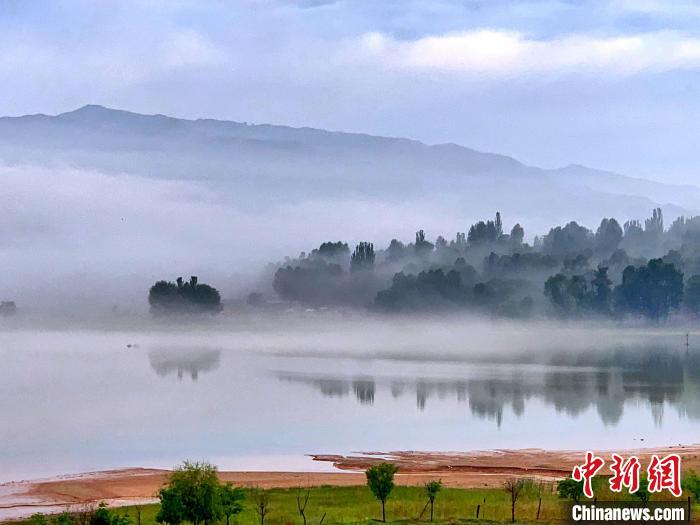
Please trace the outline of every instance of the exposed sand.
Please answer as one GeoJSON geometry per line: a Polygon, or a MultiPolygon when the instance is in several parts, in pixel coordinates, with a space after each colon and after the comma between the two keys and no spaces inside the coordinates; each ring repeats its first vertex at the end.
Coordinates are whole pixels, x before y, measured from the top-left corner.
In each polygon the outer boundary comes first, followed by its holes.
{"type": "MultiPolygon", "coordinates": [[[[420,485],[429,479],[439,478],[447,486],[468,488],[501,486],[505,479],[511,477],[529,477],[552,481],[569,475],[574,464],[582,461],[582,451],[548,451],[536,449],[466,452],[369,452],[351,456],[323,455],[313,456],[315,461],[332,461],[338,472],[220,472],[220,479],[237,484],[265,488],[287,488],[325,485],[342,486],[360,485],[365,483],[364,469],[374,463],[388,460],[400,467],[395,481],[401,485],[420,485]]],[[[48,479],[0,484],[0,521],[29,516],[36,512],[57,512],[103,501],[115,506],[154,502],[156,492],[166,481],[169,474],[168,470],[132,468],[48,479]]],[[[683,469],[700,470],[700,444],[664,448],[629,450],[624,452],[624,456],[637,455],[645,466],[651,454],[679,453],[683,459],[683,469]]],[[[598,452],[608,460],[610,452],[598,452]]]]}

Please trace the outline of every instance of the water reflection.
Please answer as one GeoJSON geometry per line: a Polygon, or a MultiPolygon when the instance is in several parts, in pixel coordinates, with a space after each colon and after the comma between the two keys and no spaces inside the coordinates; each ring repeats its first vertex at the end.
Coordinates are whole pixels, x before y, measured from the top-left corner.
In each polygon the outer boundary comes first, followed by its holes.
{"type": "Polygon", "coordinates": [[[161,377],[165,377],[172,374],[176,374],[181,381],[184,375],[189,375],[192,381],[197,381],[200,373],[209,372],[219,368],[221,359],[221,350],[202,348],[182,348],[162,347],[151,350],[148,354],[150,365],[155,372],[161,377]]]}
{"type": "Polygon", "coordinates": [[[461,363],[448,368],[436,364],[435,373],[431,378],[431,365],[424,363],[420,364],[421,376],[393,376],[389,373],[375,376],[348,377],[343,374],[319,374],[285,371],[275,373],[281,381],[308,385],[326,397],[344,397],[353,392],[358,403],[371,406],[384,391],[394,399],[414,396],[418,411],[428,410],[433,402],[449,399],[466,404],[472,415],[494,421],[500,428],[507,408],[518,418],[523,415],[530,400],[536,400],[555,409],[556,413],[575,418],[593,408],[604,426],[616,426],[622,419],[627,404],[645,405],[651,414],[655,425],[659,427],[663,424],[664,410],[673,406],[681,416],[700,421],[700,362],[698,358],[679,355],[653,353],[646,356],[635,356],[636,366],[626,368],[618,366],[592,367],[588,366],[490,365],[468,365],[461,363]]]}

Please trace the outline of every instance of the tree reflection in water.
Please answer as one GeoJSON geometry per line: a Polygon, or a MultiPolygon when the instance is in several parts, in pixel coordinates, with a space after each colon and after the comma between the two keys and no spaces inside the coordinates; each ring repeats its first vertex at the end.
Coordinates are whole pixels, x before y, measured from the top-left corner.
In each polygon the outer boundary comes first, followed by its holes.
{"type": "MultiPolygon", "coordinates": [[[[507,406],[517,418],[523,415],[529,400],[536,399],[571,417],[578,417],[593,406],[605,426],[616,426],[623,416],[625,403],[645,401],[657,427],[663,424],[664,407],[673,405],[683,416],[700,421],[700,357],[665,349],[650,349],[631,354],[626,350],[584,361],[578,356],[569,358],[578,362],[568,364],[558,355],[558,366],[537,366],[518,370],[517,365],[495,365],[467,371],[464,378],[396,377],[373,378],[365,376],[361,379],[338,376],[283,372],[277,374],[280,380],[310,385],[326,397],[345,397],[352,391],[360,405],[373,405],[377,392],[384,389],[393,399],[415,394],[417,410],[429,409],[430,402],[451,399],[467,403],[471,413],[479,417],[494,420],[500,427],[504,416],[504,410],[507,406]]],[[[427,372],[431,366],[427,363],[423,368],[427,372]]]]}
{"type": "Polygon", "coordinates": [[[217,369],[220,365],[221,350],[206,348],[188,348],[176,347],[174,348],[158,348],[149,352],[149,361],[152,368],[158,376],[165,377],[172,374],[176,374],[181,381],[184,375],[189,375],[192,381],[197,381],[200,373],[209,372],[217,369]]]}

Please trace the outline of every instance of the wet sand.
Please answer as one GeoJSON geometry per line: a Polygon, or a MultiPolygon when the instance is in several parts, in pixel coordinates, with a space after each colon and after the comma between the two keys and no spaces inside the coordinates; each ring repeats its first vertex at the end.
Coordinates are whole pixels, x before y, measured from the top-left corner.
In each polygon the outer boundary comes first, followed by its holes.
{"type": "MultiPolygon", "coordinates": [[[[446,486],[466,488],[485,487],[500,487],[506,478],[525,477],[553,481],[568,476],[574,464],[582,462],[583,451],[547,451],[539,449],[464,452],[366,452],[351,456],[331,455],[314,455],[313,460],[332,463],[337,470],[332,472],[219,472],[222,480],[249,487],[272,488],[308,487],[321,485],[344,486],[361,485],[365,483],[364,470],[370,465],[388,460],[400,467],[395,481],[400,485],[421,485],[430,479],[440,478],[446,486]]],[[[0,521],[29,516],[36,512],[61,512],[104,501],[114,506],[156,502],[155,495],[167,480],[170,470],[132,468],[40,480],[15,482],[0,484],[0,521]]],[[[651,454],[665,455],[677,452],[683,459],[683,470],[700,470],[700,444],[662,448],[616,451],[627,457],[634,454],[646,465],[651,454]]],[[[609,460],[610,453],[603,451],[597,453],[609,460]]]]}

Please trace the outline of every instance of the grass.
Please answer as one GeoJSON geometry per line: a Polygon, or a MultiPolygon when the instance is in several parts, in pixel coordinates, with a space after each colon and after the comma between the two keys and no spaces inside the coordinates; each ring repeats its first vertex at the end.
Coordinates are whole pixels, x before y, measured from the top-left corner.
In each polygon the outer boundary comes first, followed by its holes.
{"type": "MultiPolygon", "coordinates": [[[[503,489],[467,489],[443,488],[438,495],[435,503],[434,522],[440,524],[477,523],[481,525],[511,522],[511,509],[509,495],[503,489]],[[477,506],[479,506],[479,520],[475,520],[477,506]]],[[[375,499],[366,486],[346,487],[323,486],[310,489],[310,497],[306,509],[307,525],[319,525],[323,516],[323,525],[357,523],[376,524],[381,515],[380,503],[375,499]]],[[[516,507],[516,520],[520,523],[533,523],[544,524],[565,521],[563,501],[558,497],[554,485],[546,484],[541,489],[542,502],[538,521],[537,515],[540,493],[532,485],[520,495],[516,507]]],[[[407,524],[412,523],[429,523],[429,508],[419,518],[427,500],[423,487],[401,487],[395,487],[386,505],[387,521],[391,523],[407,524]]],[[[264,525],[303,525],[297,507],[298,489],[269,489],[268,493],[270,500],[269,510],[264,525]]],[[[250,496],[244,503],[244,511],[231,520],[231,525],[261,525],[250,496]]],[[[141,506],[141,525],[155,525],[159,504],[141,506]]],[[[601,482],[596,490],[600,501],[608,501],[624,499],[635,501],[634,497],[611,494],[601,482]]],[[[114,513],[129,516],[133,525],[137,525],[137,511],[135,506],[112,509],[114,513]]],[[[693,516],[698,515],[698,508],[694,505],[693,516]]],[[[662,499],[656,495],[653,500],[662,499]]]]}
{"type": "MultiPolygon", "coordinates": [[[[365,486],[349,487],[334,487],[324,486],[310,489],[310,496],[306,511],[308,525],[318,525],[325,513],[323,524],[373,522],[381,516],[380,504],[365,486]]],[[[509,495],[498,489],[459,489],[443,488],[436,499],[434,517],[436,523],[464,522],[476,520],[476,506],[480,506],[479,523],[510,521],[511,512],[509,495]]],[[[427,500],[423,487],[395,487],[386,505],[387,521],[395,522],[417,522],[427,500]]],[[[297,489],[272,489],[268,491],[270,498],[270,511],[265,520],[265,525],[298,525],[302,522],[297,510],[297,489]]],[[[547,486],[543,495],[539,522],[544,523],[561,519],[561,500],[547,486]]],[[[516,509],[517,521],[535,522],[539,498],[536,494],[525,494],[519,498],[516,509]]],[[[261,525],[252,500],[245,501],[245,510],[235,517],[235,525],[261,525]]],[[[154,525],[158,505],[142,506],[141,525],[154,525]]],[[[114,510],[120,514],[128,514],[136,524],[136,511],[133,506],[114,510]]],[[[425,509],[421,521],[429,522],[429,509],[425,509]]]]}

